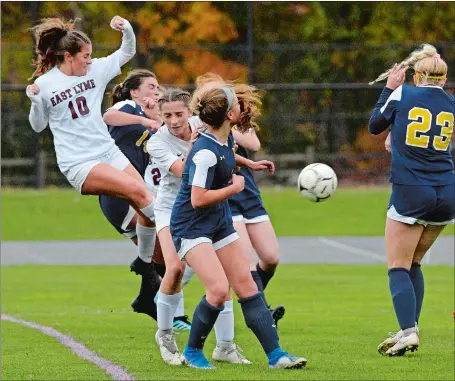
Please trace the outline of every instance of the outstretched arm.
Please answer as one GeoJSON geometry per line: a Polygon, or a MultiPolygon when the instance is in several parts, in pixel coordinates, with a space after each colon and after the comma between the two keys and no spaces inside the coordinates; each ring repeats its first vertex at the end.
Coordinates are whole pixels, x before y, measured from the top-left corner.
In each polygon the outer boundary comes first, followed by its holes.
{"type": "Polygon", "coordinates": [[[127,20],[122,18],[119,16],[115,16],[111,21],[110,26],[115,30],[123,32],[122,43],[120,49],[115,52],[114,54],[118,55],[119,63],[121,67],[126,63],[135,55],[136,51],[136,38],[133,29],[131,25],[127,20]]]}

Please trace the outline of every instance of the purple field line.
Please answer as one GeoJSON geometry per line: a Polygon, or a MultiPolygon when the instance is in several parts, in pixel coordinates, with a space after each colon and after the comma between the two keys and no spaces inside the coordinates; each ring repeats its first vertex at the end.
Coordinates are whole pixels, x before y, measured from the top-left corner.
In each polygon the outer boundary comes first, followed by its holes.
{"type": "Polygon", "coordinates": [[[58,341],[67,347],[78,356],[94,364],[105,371],[108,374],[115,380],[135,380],[134,377],[129,374],[119,366],[114,364],[108,360],[101,357],[87,348],[82,344],[76,341],[70,336],[65,335],[51,327],[43,326],[36,323],[23,320],[7,315],[3,314],[1,316],[1,320],[17,323],[40,331],[44,334],[53,337],[58,341]]]}

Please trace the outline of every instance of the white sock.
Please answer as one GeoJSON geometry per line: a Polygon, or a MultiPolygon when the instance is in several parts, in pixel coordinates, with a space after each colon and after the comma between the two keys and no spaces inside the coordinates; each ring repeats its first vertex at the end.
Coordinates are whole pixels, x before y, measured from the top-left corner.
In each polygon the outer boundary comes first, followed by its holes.
{"type": "Polygon", "coordinates": [[[183,290],[180,292],[182,296],[177,307],[174,317],[177,317],[184,316],[184,297],[183,290]]]}
{"type": "Polygon", "coordinates": [[[170,295],[163,294],[160,290],[158,293],[157,306],[157,321],[158,327],[160,331],[167,330],[171,330],[173,326],[173,319],[178,305],[182,297],[182,293],[180,292],[176,294],[170,295]]]}
{"type": "Polygon", "coordinates": [[[147,206],[143,208],[140,209],[143,214],[152,221],[155,221],[155,217],[154,208],[155,199],[153,199],[151,203],[147,206]]]}
{"type": "Polygon", "coordinates": [[[225,301],[224,308],[220,313],[216,321],[214,326],[217,343],[222,341],[226,341],[230,342],[234,340],[234,324],[233,301],[231,300],[225,301]]]}
{"type": "Polygon", "coordinates": [[[152,256],[154,251],[156,236],[156,227],[147,227],[143,226],[138,223],[136,225],[136,231],[138,244],[138,248],[139,256],[144,262],[151,263],[152,256]]]}
{"type": "Polygon", "coordinates": [[[190,281],[194,274],[194,270],[188,265],[186,265],[182,281],[182,287],[183,287],[190,281]]]}

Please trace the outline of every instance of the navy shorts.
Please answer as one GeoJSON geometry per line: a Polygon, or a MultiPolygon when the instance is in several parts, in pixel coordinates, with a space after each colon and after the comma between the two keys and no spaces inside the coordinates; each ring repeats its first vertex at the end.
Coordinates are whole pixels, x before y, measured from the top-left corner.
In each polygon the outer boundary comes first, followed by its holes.
{"type": "Polygon", "coordinates": [[[392,189],[387,216],[394,220],[410,224],[419,223],[425,225],[445,225],[455,218],[455,184],[438,186],[414,185],[407,185],[393,184],[392,189]]]}
{"type": "Polygon", "coordinates": [[[119,233],[124,235],[129,238],[132,238],[136,236],[135,228],[133,229],[129,229],[127,228],[130,223],[136,212],[129,204],[126,199],[104,195],[101,195],[99,198],[99,202],[103,213],[107,219],[114,227],[119,233]]]}
{"type": "Polygon", "coordinates": [[[251,221],[257,222],[261,222],[269,219],[267,212],[263,206],[261,198],[257,197],[257,198],[240,201],[235,200],[231,199],[228,200],[231,213],[233,217],[233,221],[243,221],[247,223],[251,221]]]}
{"type": "Polygon", "coordinates": [[[201,236],[193,238],[185,238],[173,236],[173,242],[178,253],[182,260],[188,252],[192,249],[198,245],[202,243],[210,243],[216,251],[228,245],[238,239],[239,237],[232,223],[226,225],[222,228],[211,234],[201,234],[201,236]]]}

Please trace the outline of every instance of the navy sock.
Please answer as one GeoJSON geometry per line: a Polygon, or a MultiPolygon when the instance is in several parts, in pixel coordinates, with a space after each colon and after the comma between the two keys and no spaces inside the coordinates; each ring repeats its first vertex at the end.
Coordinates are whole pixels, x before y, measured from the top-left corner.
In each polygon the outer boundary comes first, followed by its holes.
{"type": "Polygon", "coordinates": [[[268,308],[265,303],[261,291],[256,294],[246,298],[242,298],[238,300],[241,305],[246,324],[253,332],[260,342],[266,354],[271,352],[279,347],[279,339],[275,323],[268,308]]]}
{"type": "Polygon", "coordinates": [[[415,318],[417,323],[418,323],[423,302],[424,296],[424,279],[420,263],[413,263],[410,270],[410,276],[412,284],[414,289],[416,300],[416,311],[415,318]]]}
{"type": "Polygon", "coordinates": [[[265,298],[262,281],[258,273],[258,272],[253,270],[251,273],[253,279],[257,286],[258,290],[258,292],[261,292],[265,303],[267,307],[268,305],[268,304],[265,298]]]}
{"type": "Polygon", "coordinates": [[[202,349],[204,345],[206,339],[213,327],[220,313],[224,309],[224,305],[219,308],[208,303],[205,296],[204,296],[196,308],[194,314],[193,318],[189,337],[188,342],[188,346],[195,349],[202,349]]]}
{"type": "Polygon", "coordinates": [[[404,268],[393,268],[388,270],[389,280],[389,286],[396,315],[401,329],[407,329],[415,326],[416,297],[408,270],[404,268]]]}
{"type": "Polygon", "coordinates": [[[259,263],[258,263],[256,267],[257,272],[262,282],[263,288],[264,291],[269,282],[274,275],[275,274],[275,270],[270,272],[264,270],[260,268],[259,263]]]}
{"type": "Polygon", "coordinates": [[[165,273],[166,268],[164,264],[160,264],[154,263],[154,266],[156,271],[161,278],[163,278],[165,273]]]}

